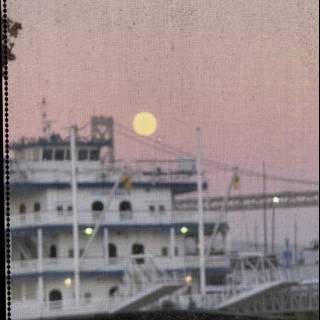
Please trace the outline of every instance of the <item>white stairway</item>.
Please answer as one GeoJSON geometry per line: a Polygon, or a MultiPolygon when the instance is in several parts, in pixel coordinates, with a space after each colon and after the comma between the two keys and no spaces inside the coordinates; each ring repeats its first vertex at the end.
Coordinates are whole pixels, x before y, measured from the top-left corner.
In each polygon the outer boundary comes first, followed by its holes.
{"type": "Polygon", "coordinates": [[[123,283],[115,297],[110,300],[110,312],[115,313],[115,312],[132,311],[139,310],[151,304],[165,296],[170,295],[185,286],[185,283],[177,278],[175,274],[171,274],[160,269],[155,263],[152,257],[143,255],[143,257],[136,257],[132,259],[132,263],[130,264],[125,272],[123,283]]]}

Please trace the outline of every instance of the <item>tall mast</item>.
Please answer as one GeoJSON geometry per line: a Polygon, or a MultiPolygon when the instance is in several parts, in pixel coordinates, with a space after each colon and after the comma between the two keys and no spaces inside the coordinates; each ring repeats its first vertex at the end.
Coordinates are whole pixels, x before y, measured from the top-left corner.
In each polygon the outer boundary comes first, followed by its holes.
{"type": "Polygon", "coordinates": [[[264,199],[263,204],[263,218],[264,236],[264,254],[267,255],[268,253],[268,236],[267,232],[268,232],[267,221],[267,217],[266,198],[266,175],[265,162],[263,162],[263,195],[264,199]]]}
{"type": "Polygon", "coordinates": [[[197,179],[198,201],[198,211],[199,217],[198,234],[199,240],[198,238],[199,246],[200,280],[200,291],[203,296],[206,292],[206,284],[205,261],[205,252],[204,231],[204,227],[203,204],[202,180],[202,168],[201,164],[202,158],[202,143],[201,130],[199,126],[197,129],[197,179]]]}
{"type": "Polygon", "coordinates": [[[298,230],[297,217],[295,214],[294,227],[294,264],[297,265],[298,261],[298,230]]]}
{"type": "Polygon", "coordinates": [[[272,226],[272,230],[271,237],[272,237],[271,244],[271,253],[274,254],[275,254],[275,231],[276,227],[275,214],[275,209],[274,204],[273,202],[272,213],[272,223],[271,221],[272,226]]]}
{"type": "Polygon", "coordinates": [[[259,243],[258,238],[258,226],[256,221],[255,220],[254,229],[254,243],[255,249],[257,252],[259,248],[258,241],[259,243]]]}
{"type": "Polygon", "coordinates": [[[80,291],[80,283],[79,260],[79,232],[78,225],[77,202],[77,181],[76,172],[77,168],[76,159],[76,132],[77,130],[75,126],[70,128],[70,142],[71,164],[71,175],[72,179],[71,183],[72,189],[72,200],[73,222],[73,240],[74,262],[74,292],[76,305],[80,304],[79,303],[80,291]]]}

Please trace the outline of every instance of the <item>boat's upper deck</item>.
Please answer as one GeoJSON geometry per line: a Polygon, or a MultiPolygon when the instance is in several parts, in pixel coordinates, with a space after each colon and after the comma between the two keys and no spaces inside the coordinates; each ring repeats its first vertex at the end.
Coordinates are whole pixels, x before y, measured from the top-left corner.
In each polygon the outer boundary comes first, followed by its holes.
{"type": "MultiPolygon", "coordinates": [[[[130,176],[132,181],[132,186],[136,188],[149,188],[153,187],[162,188],[169,188],[175,193],[191,192],[196,190],[195,173],[192,168],[188,169],[181,167],[179,162],[152,162],[148,163],[144,162],[135,162],[128,165],[124,162],[103,163],[103,161],[83,160],[77,161],[77,179],[79,186],[94,187],[100,186],[108,188],[112,186],[119,176],[125,174],[130,176]]],[[[37,161],[29,160],[12,160],[11,165],[11,173],[10,180],[12,187],[39,187],[43,188],[48,187],[69,187],[71,180],[71,163],[69,160],[53,161],[41,160],[37,161]]]]}
{"type": "MultiPolygon", "coordinates": [[[[97,185],[105,187],[112,186],[119,176],[124,174],[130,176],[134,187],[141,187],[146,188],[154,186],[171,189],[175,193],[182,193],[196,190],[195,175],[195,164],[193,159],[170,160],[164,161],[154,160],[130,162],[130,166],[123,161],[116,161],[114,153],[113,122],[111,118],[93,117],[91,121],[91,136],[84,139],[77,130],[75,157],[77,161],[77,180],[80,186],[93,186],[97,185]]],[[[10,168],[11,172],[10,180],[13,187],[27,187],[69,186],[71,181],[71,145],[69,136],[63,137],[57,134],[51,134],[50,136],[33,139],[24,138],[11,145],[12,159],[10,168]]]]}

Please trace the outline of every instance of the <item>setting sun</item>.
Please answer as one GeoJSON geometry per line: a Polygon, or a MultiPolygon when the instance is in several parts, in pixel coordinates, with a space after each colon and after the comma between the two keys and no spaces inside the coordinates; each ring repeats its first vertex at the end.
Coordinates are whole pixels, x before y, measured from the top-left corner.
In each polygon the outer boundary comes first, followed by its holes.
{"type": "Polygon", "coordinates": [[[157,121],[154,115],[148,112],[141,112],[136,114],[133,120],[133,128],[135,132],[139,135],[144,136],[149,136],[153,134],[156,130],[157,126],[157,121]]]}

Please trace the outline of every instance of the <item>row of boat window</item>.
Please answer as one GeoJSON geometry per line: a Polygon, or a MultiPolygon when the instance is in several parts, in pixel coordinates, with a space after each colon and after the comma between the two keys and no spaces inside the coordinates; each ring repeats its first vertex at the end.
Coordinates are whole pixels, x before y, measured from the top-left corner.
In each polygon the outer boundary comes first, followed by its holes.
{"type": "MultiPolygon", "coordinates": [[[[52,149],[48,148],[43,150],[42,159],[47,161],[50,160],[62,161],[65,160],[70,160],[70,150],[66,149],[52,149]]],[[[78,155],[77,159],[80,161],[84,161],[88,160],[95,161],[99,160],[99,150],[97,149],[81,149],[79,150],[78,151],[78,155]]]]}
{"type": "MultiPolygon", "coordinates": [[[[63,306],[60,304],[56,302],[62,302],[63,297],[61,291],[57,289],[54,289],[49,292],[49,301],[51,302],[55,302],[54,305],[51,305],[51,308],[60,308],[63,306]]],[[[114,286],[109,289],[109,296],[114,296],[114,294],[118,291],[118,287],[116,286],[114,286]]],[[[85,292],[87,293],[84,293],[85,302],[90,302],[92,298],[92,294],[89,292],[85,292]]]]}
{"type": "MultiPolygon", "coordinates": [[[[115,244],[111,243],[108,246],[109,256],[110,258],[114,258],[117,257],[117,248],[115,244]]],[[[69,258],[75,257],[74,256],[74,251],[73,249],[69,249],[68,254],[69,258]]],[[[82,256],[84,249],[79,249],[79,256],[82,256]]],[[[55,258],[57,256],[53,256],[55,257],[50,256],[51,258],[55,258]]],[[[55,253],[56,255],[56,250],[55,253]]]]}
{"type": "MultiPolygon", "coordinates": [[[[117,248],[115,244],[110,243],[108,249],[109,247],[109,257],[117,257],[117,248]]],[[[51,245],[49,249],[49,257],[52,258],[57,258],[57,246],[55,245],[51,245]]],[[[68,255],[71,259],[74,255],[74,251],[73,249],[69,249],[68,254],[68,255]]],[[[84,249],[79,249],[79,256],[83,255],[84,249]]]]}
{"type": "MultiPolygon", "coordinates": [[[[119,211],[132,211],[132,206],[131,202],[127,201],[121,201],[119,205],[119,211]]],[[[104,204],[100,201],[94,201],[91,206],[91,210],[95,212],[104,210],[104,204]]],[[[35,202],[33,206],[33,212],[38,212],[41,210],[41,206],[39,202],[35,202]]],[[[19,207],[19,213],[26,213],[26,206],[23,202],[19,207]]],[[[149,208],[149,212],[155,212],[157,208],[156,207],[155,205],[149,205],[148,210],[149,208]]],[[[57,213],[58,212],[62,212],[64,211],[64,207],[62,205],[58,205],[56,208],[57,213]]],[[[165,210],[165,206],[163,205],[159,205],[158,207],[158,211],[160,212],[164,212],[165,210]]],[[[66,207],[66,211],[72,212],[72,207],[73,206],[69,205],[66,207]]]]}
{"type": "MultiPolygon", "coordinates": [[[[139,243],[136,243],[132,245],[132,249],[131,250],[132,254],[144,254],[145,250],[144,245],[139,243]]],[[[117,251],[117,247],[114,243],[109,243],[108,247],[109,257],[111,258],[115,258],[118,256],[117,251]]],[[[49,249],[49,257],[52,258],[57,258],[57,246],[55,245],[51,245],[49,249]]],[[[164,256],[168,256],[168,247],[162,247],[161,250],[161,255],[164,256]]],[[[74,255],[74,250],[69,248],[68,255],[71,259],[74,255]]],[[[80,249],[79,252],[80,257],[83,253],[85,249],[80,249]]],[[[178,249],[176,246],[175,251],[175,255],[178,256],[178,249]]]]}
{"type": "MultiPolygon", "coordinates": [[[[39,212],[41,208],[41,206],[39,202],[35,202],[33,207],[33,211],[35,212],[39,212]]],[[[26,205],[24,204],[20,204],[19,209],[19,213],[26,213],[26,205]]]]}

